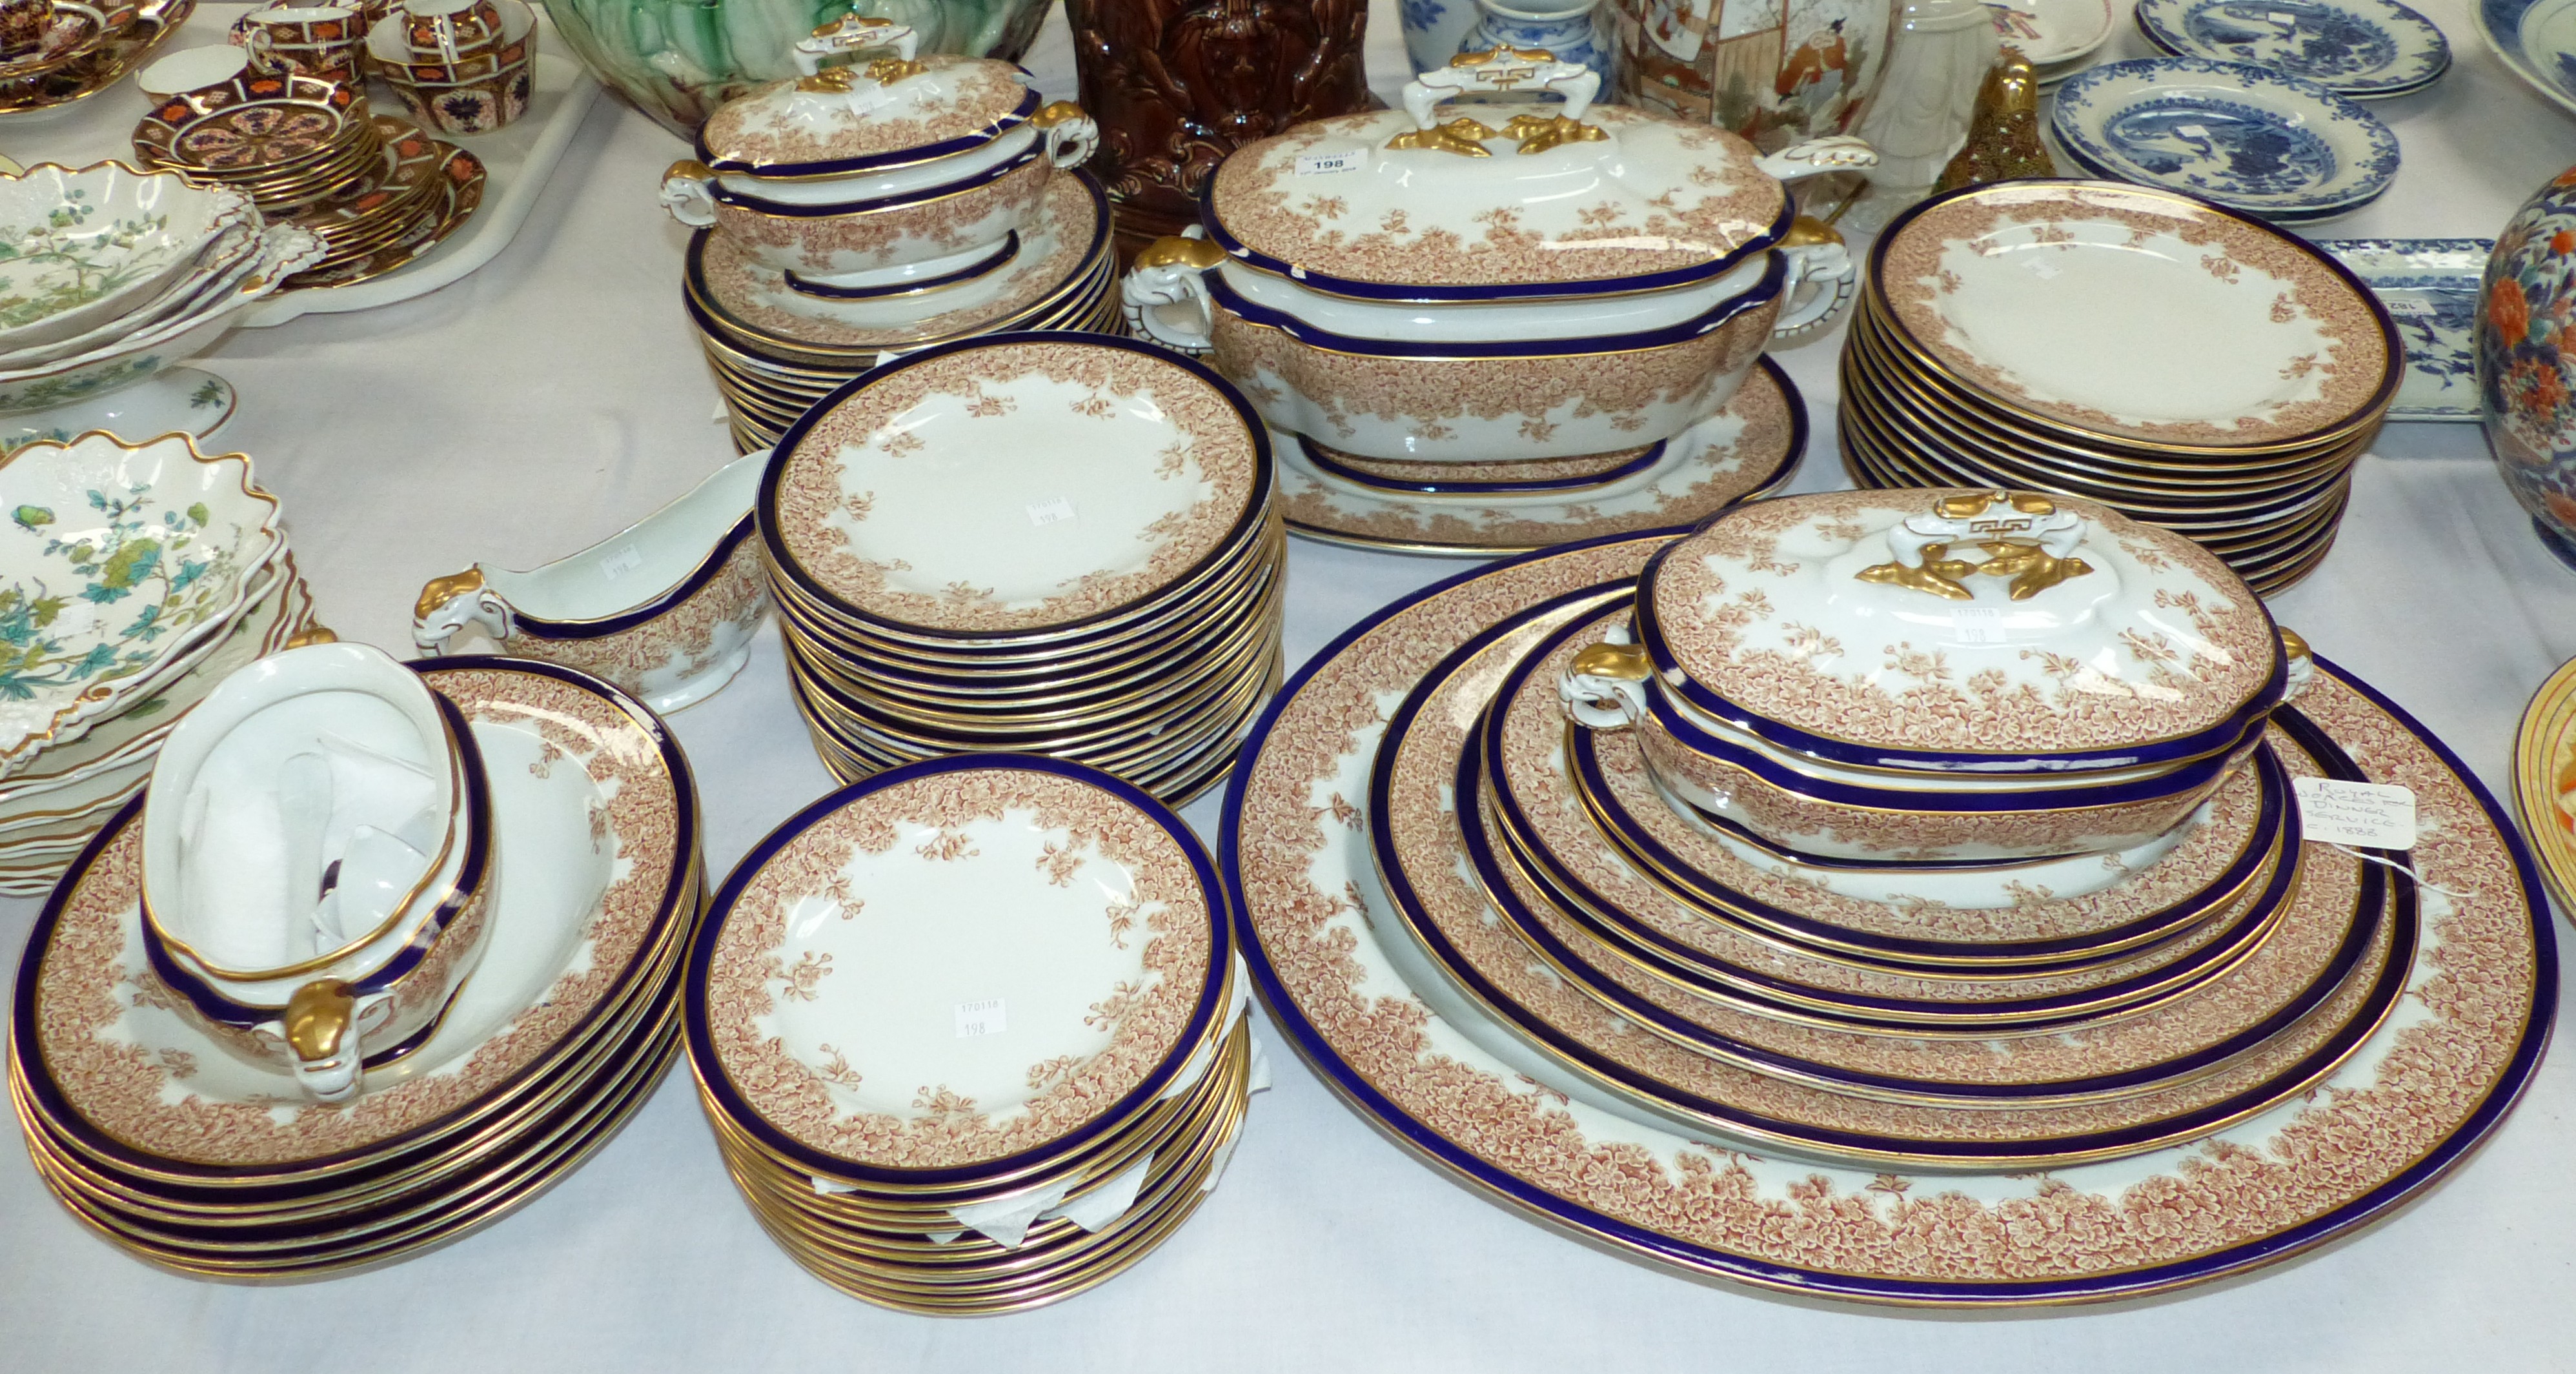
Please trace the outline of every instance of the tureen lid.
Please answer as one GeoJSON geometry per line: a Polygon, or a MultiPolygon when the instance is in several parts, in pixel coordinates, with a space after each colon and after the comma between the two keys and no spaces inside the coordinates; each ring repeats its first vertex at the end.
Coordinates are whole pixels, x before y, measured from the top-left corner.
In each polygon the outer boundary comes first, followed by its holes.
{"type": "Polygon", "coordinates": [[[2191,758],[2230,746],[2281,698],[2285,669],[2280,637],[2261,601],[2220,560],[2184,537],[2072,498],[1978,490],[1912,489],[1780,497],[1726,513],[1664,551],[1641,578],[1637,621],[1658,679],[1687,702],[1781,747],[1863,766],[1984,771],[2114,768],[2191,758]]]}
{"type": "Polygon", "coordinates": [[[1025,71],[1014,63],[946,54],[913,55],[911,29],[878,21],[844,19],[798,42],[796,56],[807,75],[765,85],[719,107],[702,126],[697,139],[698,158],[716,172],[786,177],[830,176],[906,165],[970,151],[1029,121],[1040,103],[1025,71]],[[825,69],[822,56],[891,47],[897,55],[825,69]]]}
{"type": "Polygon", "coordinates": [[[1241,148],[1225,159],[1203,192],[1203,219],[1213,240],[1240,261],[1328,293],[1378,299],[1469,300],[1602,294],[1681,285],[1715,276],[1782,237],[1792,220],[1788,195],[1745,140],[1725,130],[1624,107],[1589,105],[1589,89],[1570,90],[1564,104],[1515,99],[1436,109],[1447,88],[1504,90],[1576,86],[1561,74],[1585,69],[1507,51],[1473,57],[1489,64],[1436,69],[1407,88],[1407,107],[1315,121],[1241,148]]]}

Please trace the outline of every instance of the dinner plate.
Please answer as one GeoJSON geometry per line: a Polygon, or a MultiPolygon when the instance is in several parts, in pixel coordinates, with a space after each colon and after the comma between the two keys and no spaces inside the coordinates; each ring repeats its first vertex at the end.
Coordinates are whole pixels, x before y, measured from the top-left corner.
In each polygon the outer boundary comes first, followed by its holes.
{"type": "Polygon", "coordinates": [[[2447,71],[2452,56],[2445,36],[2424,14],[2392,0],[2139,0],[2132,17],[2143,36],[2168,54],[2255,65],[2307,80],[2355,100],[2388,97],[2422,90],[2447,71]]]}
{"type": "Polygon", "coordinates": [[[1654,464],[1601,486],[1572,493],[1546,490],[1512,494],[1491,490],[1436,494],[1398,491],[1336,475],[1313,460],[1300,437],[1273,432],[1272,448],[1279,456],[1280,503],[1292,531],[1311,539],[1395,552],[1487,557],[1620,532],[1692,523],[1729,506],[1767,494],[1788,482],[1804,452],[1808,434],[1804,400],[1775,362],[1763,357],[1725,410],[1666,443],[1654,464]]]}
{"type": "Polygon", "coordinates": [[[2481,0],[2471,8],[2478,30],[2508,69],[2538,92],[2564,109],[2576,112],[2576,0],[2481,0]]]}
{"type": "Polygon", "coordinates": [[[1387,709],[1458,645],[1517,609],[1635,572],[1668,535],[1600,540],[1468,572],[1387,607],[1317,654],[1263,717],[1227,794],[1224,849],[1256,982],[1276,1025],[1357,1111],[1446,1173],[1555,1227],[1659,1266],[1799,1293],[1888,1303],[1990,1306],[2129,1298],[2260,1267],[2359,1229],[2454,1168],[2503,1119],[2536,1067],[2556,995],[2556,946],[2527,855],[2499,812],[2454,757],[2386,703],[2327,664],[2299,707],[2379,781],[2410,786],[2428,821],[2407,861],[2429,882],[2405,1015],[2384,1023],[2314,1098],[2295,1099],[2213,1137],[2107,1165],[1939,1176],[1823,1165],[1609,1111],[1494,1055],[1408,983],[1385,952],[1397,917],[1363,885],[1370,866],[1360,804],[1387,709]]]}
{"type": "Polygon", "coordinates": [[[2265,67],[2193,57],[2165,57],[2106,64],[2086,71],[2057,88],[2050,126],[2064,152],[2088,173],[2191,194],[2280,223],[2310,223],[2355,211],[2384,193],[2398,172],[2400,153],[2396,136],[2364,107],[2313,82],[2265,67]]]}

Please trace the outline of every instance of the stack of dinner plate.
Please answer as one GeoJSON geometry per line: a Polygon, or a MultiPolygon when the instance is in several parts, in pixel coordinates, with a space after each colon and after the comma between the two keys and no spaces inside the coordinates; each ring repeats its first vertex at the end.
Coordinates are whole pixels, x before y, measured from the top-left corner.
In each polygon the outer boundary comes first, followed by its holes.
{"type": "Polygon", "coordinates": [[[969,283],[869,300],[835,301],[792,289],[783,273],[763,265],[737,239],[710,228],[694,235],[686,259],[684,302],[723,396],[740,452],[772,446],[806,409],[889,353],[921,349],[993,332],[1016,330],[1111,330],[1118,317],[1107,197],[1089,172],[1073,171],[1052,177],[1008,267],[969,283]]]}
{"type": "Polygon", "coordinates": [[[2404,373],[2404,351],[2383,306],[2346,268],[2294,235],[2185,195],[2111,183],[2046,181],[1990,184],[1935,197],[1900,217],[1879,236],[1842,360],[1841,446],[1856,479],[1877,487],[1974,485],[2039,490],[2089,499],[2196,540],[2266,594],[2294,584],[2325,558],[2349,496],[2349,470],[2375,437],[2404,373]]]}
{"type": "MultiPolygon", "coordinates": [[[[1578,1238],[1689,1274],[1844,1301],[1992,1307],[2140,1297],[2253,1269],[2361,1229],[2442,1178],[2503,1120],[2537,1068],[2558,1004],[2553,917],[2517,830],[2457,756],[2365,683],[2305,649],[2216,557],[2185,538],[2064,497],[1954,489],[1796,495],[1748,503],[1688,533],[1598,539],[1476,569],[1396,602],[1317,655],[1265,714],[1228,789],[1222,843],[1240,935],[1270,1021],[1369,1123],[1476,1190],[1578,1238]]],[[[2563,791],[2563,758],[2522,775],[2563,791]]]]}
{"type": "Polygon", "coordinates": [[[119,0],[94,6],[78,0],[52,0],[45,36],[34,50],[0,63],[0,115],[34,112],[76,102],[100,93],[147,61],[195,8],[195,0],[119,0]]]}
{"type": "Polygon", "coordinates": [[[132,445],[96,432],[68,444],[41,442],[19,449],[0,470],[0,507],[13,513],[0,530],[0,623],[10,627],[0,681],[0,893],[40,896],[147,780],[157,751],[176,721],[228,674],[250,660],[314,633],[311,595],[296,570],[273,496],[258,487],[246,455],[201,455],[183,434],[132,445]]]}
{"type": "Polygon", "coordinates": [[[885,1306],[931,1314],[977,1315],[1035,1307],[1086,1290],[1138,1262],[1190,1215],[1222,1173],[1255,1082],[1243,978],[1215,868],[1186,824],[1151,797],[1098,770],[1026,755],[935,760],[888,771],[821,799],[760,842],[727,880],[691,953],[687,975],[687,1052],[731,1175],[761,1224],[800,1264],[840,1290],[885,1306]]]}
{"type": "Polygon", "coordinates": [[[1386,943],[1415,989],[1439,988],[1549,1072],[1645,1118],[1857,1164],[2041,1170],[2163,1149],[2301,1098],[2367,1040],[2405,987],[2418,933],[2411,889],[2355,853],[2306,842],[2294,781],[2365,776],[2343,747],[2296,712],[2314,664],[2224,563],[2186,539],[2062,497],[1951,489],[1786,496],[1718,517],[1623,580],[1531,608],[1470,639],[1393,711],[1360,804],[1395,920],[1386,943]]]}
{"type": "Polygon", "coordinates": [[[1105,768],[1176,804],[1224,775],[1244,726],[1279,680],[1285,550],[1266,431],[1241,395],[1205,366],[1151,346],[1093,333],[1006,333],[917,350],[838,387],[785,431],[761,485],[756,514],[796,698],[822,760],[845,780],[939,754],[989,750],[1047,754],[1105,768]]]}
{"type": "Polygon", "coordinates": [[[260,1029],[216,1035],[159,971],[162,952],[142,914],[144,799],[129,802],[74,862],[39,917],[17,977],[9,1044],[11,1092],[39,1173],[76,1218],[140,1260],[199,1276],[249,1282],[312,1277],[386,1262],[462,1235],[515,1209],[587,1159],[647,1096],[678,1050],[679,973],[704,898],[694,787],[683,754],[650,712],[609,685],[575,671],[519,659],[457,657],[419,666],[422,679],[463,717],[488,781],[494,864],[479,907],[477,960],[425,1032],[366,1054],[353,1096],[336,1097],[263,1054],[260,1029]]]}

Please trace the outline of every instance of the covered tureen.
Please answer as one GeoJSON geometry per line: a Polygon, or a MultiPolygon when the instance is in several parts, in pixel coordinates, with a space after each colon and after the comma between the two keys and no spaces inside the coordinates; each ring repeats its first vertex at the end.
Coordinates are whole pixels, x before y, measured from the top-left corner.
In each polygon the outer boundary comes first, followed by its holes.
{"type": "Polygon", "coordinates": [[[1547,53],[1509,50],[1463,56],[1407,85],[1403,108],[1316,121],[1234,151],[1203,190],[1201,238],[1164,239],[1149,247],[1123,289],[1132,325],[1169,346],[1213,353],[1217,367],[1250,394],[1272,425],[1332,449],[1377,459],[1478,461],[1576,457],[1624,450],[1670,438],[1722,408],[1774,332],[1808,324],[1832,309],[1831,281],[1852,271],[1838,239],[1819,226],[1803,234],[1781,178],[1868,164],[1874,156],[1851,138],[1816,141],[1764,158],[1734,134],[1626,108],[1592,106],[1597,76],[1547,53]],[[1441,107],[1455,96],[1506,97],[1441,107]]]}

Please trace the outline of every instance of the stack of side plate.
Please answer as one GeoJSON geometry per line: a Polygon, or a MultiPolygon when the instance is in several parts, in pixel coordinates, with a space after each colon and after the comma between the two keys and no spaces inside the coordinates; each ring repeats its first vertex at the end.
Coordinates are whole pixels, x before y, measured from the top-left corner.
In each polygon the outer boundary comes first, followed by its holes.
{"type": "Polygon", "coordinates": [[[1916,1304],[2008,1305],[2134,1296],[2255,1267],[2348,1232],[2424,1187],[2492,1129],[2531,1076],[2556,997],[2553,938],[2522,843],[2457,761],[2401,714],[2329,664],[2273,721],[2256,765],[2221,791],[2162,855],[1979,869],[1793,871],[1672,809],[1654,789],[1627,731],[1570,737],[1557,684],[1575,654],[1626,613],[1640,566],[1665,540],[1643,537],[1572,546],[1465,575],[1381,612],[1309,664],[1264,720],[1229,791],[1225,854],[1256,978],[1276,1022],[1359,1109],[1444,1168],[1559,1227],[1660,1264],[1808,1294],[1916,1304]],[[2424,811],[2411,852],[2357,852],[2304,838],[2289,783],[2312,774],[2407,787],[2424,811]]]}
{"type": "Polygon", "coordinates": [[[867,301],[835,302],[798,292],[779,271],[761,266],[734,242],[710,229],[695,234],[686,257],[684,301],[728,409],[738,449],[744,453],[773,445],[806,409],[890,352],[907,351],[1005,330],[1110,330],[1118,318],[1107,198],[1090,173],[1078,171],[1052,177],[1039,210],[1007,266],[974,281],[867,301]]]}
{"type": "Polygon", "coordinates": [[[488,761],[500,836],[499,896],[481,963],[428,1039],[370,1064],[359,1098],[334,1106],[307,1099],[289,1074],[242,1058],[180,1018],[140,949],[141,800],[123,809],[66,874],[38,922],[17,978],[9,1049],[11,1090],[38,1171],[71,1212],[119,1248],[169,1269],[240,1282],[310,1277],[394,1260],[503,1217],[576,1167],[618,1129],[678,1053],[678,974],[704,898],[694,786],[681,750],[647,709],[594,677],[525,660],[467,657],[422,666],[427,682],[463,710],[488,761]]]}
{"type": "Polygon", "coordinates": [[[687,966],[688,1054],[732,1177],[765,1229],[817,1278],[868,1302],[935,1315],[982,1315],[1044,1305],[1101,1283],[1149,1254],[1211,1191],[1231,1151],[1253,1082],[1246,990],[1214,868],[1186,824],[1150,797],[1099,771],[1036,757],[939,760],[889,771],[820,800],[761,842],[726,881],[687,966]]]}
{"type": "Polygon", "coordinates": [[[2383,306],[2346,268],[2291,234],[2179,194],[2106,183],[2041,181],[1979,186],[1927,200],[1881,233],[1843,356],[1840,442],[1847,465],[1863,485],[2034,489],[2100,501],[2135,519],[2180,531],[2217,553],[2261,593],[2285,589],[2314,569],[2331,546],[2349,494],[2349,469],[2373,440],[2404,375],[2404,351],[2383,306]]]}
{"type": "Polygon", "coordinates": [[[1047,754],[1103,767],[1176,804],[1223,777],[1244,726],[1279,680],[1285,548],[1268,437],[1242,396],[1204,366],[1151,347],[1093,333],[1004,333],[913,352],[835,390],[786,431],[763,479],[756,513],[796,698],[823,761],[845,780],[939,754],[991,750],[1047,754]]]}

